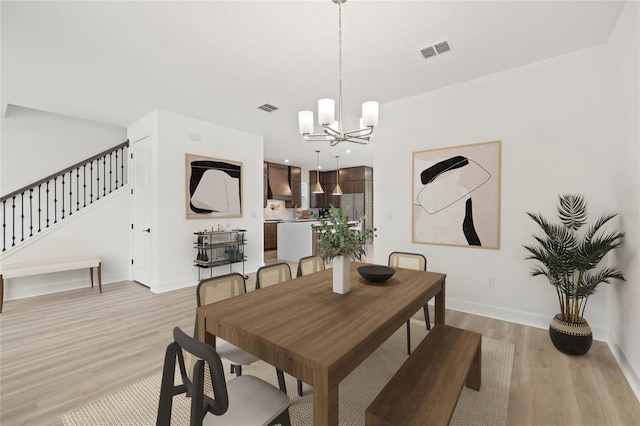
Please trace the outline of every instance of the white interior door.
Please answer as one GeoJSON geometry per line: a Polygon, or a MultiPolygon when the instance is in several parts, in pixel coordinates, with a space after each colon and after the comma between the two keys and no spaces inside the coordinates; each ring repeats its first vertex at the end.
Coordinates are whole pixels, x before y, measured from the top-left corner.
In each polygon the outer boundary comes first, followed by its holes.
{"type": "Polygon", "coordinates": [[[133,218],[132,231],[133,246],[132,269],[132,276],[133,280],[151,288],[152,280],[152,255],[151,251],[153,235],[151,225],[151,190],[152,186],[151,163],[151,137],[147,136],[133,144],[132,149],[133,158],[132,163],[133,174],[132,197],[133,218]]]}

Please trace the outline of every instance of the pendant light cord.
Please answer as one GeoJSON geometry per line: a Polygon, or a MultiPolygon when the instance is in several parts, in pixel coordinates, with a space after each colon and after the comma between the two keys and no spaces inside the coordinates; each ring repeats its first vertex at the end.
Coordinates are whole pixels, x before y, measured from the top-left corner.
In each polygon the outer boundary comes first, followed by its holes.
{"type": "Polygon", "coordinates": [[[342,134],[343,120],[342,113],[343,109],[342,100],[342,28],[342,8],[341,8],[343,0],[338,0],[339,10],[339,18],[338,22],[339,24],[339,36],[338,40],[339,54],[339,104],[339,116],[338,131],[342,134]]]}

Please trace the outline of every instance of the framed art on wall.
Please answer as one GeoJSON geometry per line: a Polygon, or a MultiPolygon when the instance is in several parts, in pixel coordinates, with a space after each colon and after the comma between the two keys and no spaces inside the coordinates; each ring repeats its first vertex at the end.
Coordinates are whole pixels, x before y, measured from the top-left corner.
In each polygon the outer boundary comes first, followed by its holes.
{"type": "Polygon", "coordinates": [[[186,219],[204,219],[219,218],[242,217],[242,163],[233,161],[213,158],[190,154],[185,154],[186,170],[186,219]]]}
{"type": "Polygon", "coordinates": [[[501,140],[468,145],[413,152],[412,233],[412,242],[417,243],[500,249],[500,238],[501,140]]]}

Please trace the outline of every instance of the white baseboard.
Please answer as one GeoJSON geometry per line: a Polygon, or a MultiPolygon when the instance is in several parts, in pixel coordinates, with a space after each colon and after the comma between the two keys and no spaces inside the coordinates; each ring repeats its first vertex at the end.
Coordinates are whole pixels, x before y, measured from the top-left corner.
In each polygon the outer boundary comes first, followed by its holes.
{"type": "MultiPolygon", "coordinates": [[[[542,329],[548,329],[551,318],[543,315],[535,314],[521,311],[517,311],[495,306],[475,303],[447,297],[445,308],[467,313],[496,319],[520,324],[542,329]]],[[[608,337],[607,330],[597,327],[591,326],[593,334],[595,340],[606,342],[608,337]]]]}
{"type": "Polygon", "coordinates": [[[631,387],[637,398],[640,402],[640,377],[633,369],[631,365],[626,357],[617,344],[609,344],[609,347],[620,367],[623,373],[631,387]]]}
{"type": "MultiPolygon", "coordinates": [[[[150,291],[156,294],[167,292],[189,287],[195,287],[199,281],[190,279],[191,280],[182,280],[174,282],[164,283],[163,284],[150,287],[150,291]]],[[[194,297],[195,295],[195,289],[194,291],[194,297]]]]}

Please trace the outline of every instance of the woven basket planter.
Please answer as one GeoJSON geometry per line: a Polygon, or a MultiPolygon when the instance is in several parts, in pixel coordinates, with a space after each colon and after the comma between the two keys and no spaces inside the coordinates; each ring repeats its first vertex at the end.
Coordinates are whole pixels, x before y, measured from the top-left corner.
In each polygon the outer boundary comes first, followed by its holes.
{"type": "Polygon", "coordinates": [[[549,334],[552,342],[557,349],[564,353],[572,355],[583,355],[588,352],[592,344],[593,338],[592,331],[586,320],[582,319],[580,323],[572,323],[562,320],[560,314],[557,314],[550,323],[549,330],[549,334]]]}

